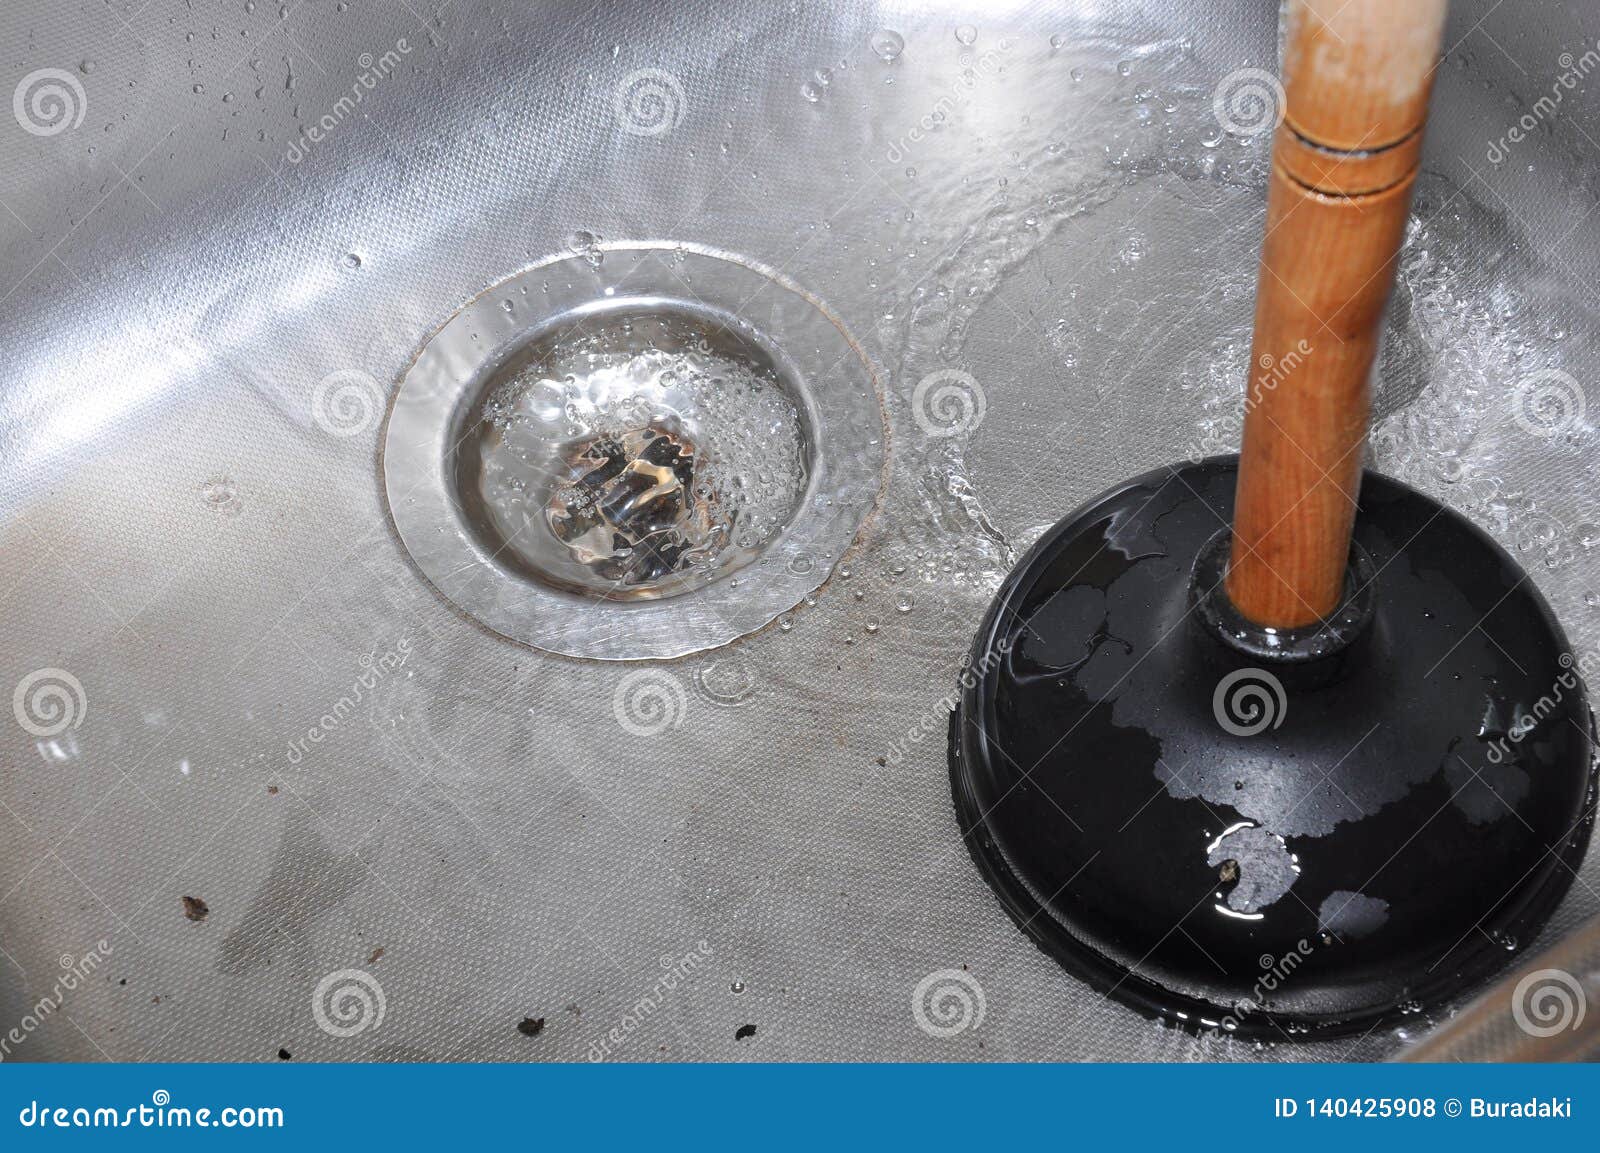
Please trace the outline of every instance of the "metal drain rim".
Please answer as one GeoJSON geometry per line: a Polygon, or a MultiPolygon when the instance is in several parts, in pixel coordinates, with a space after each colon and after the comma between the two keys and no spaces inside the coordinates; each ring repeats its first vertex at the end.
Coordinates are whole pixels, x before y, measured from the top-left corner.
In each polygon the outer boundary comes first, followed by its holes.
{"type": "Polygon", "coordinates": [[[820,301],[777,272],[705,246],[665,242],[615,242],[599,246],[604,259],[597,267],[579,253],[560,253],[497,283],[460,308],[426,341],[395,393],[382,439],[381,465],[389,513],[402,543],[419,571],[450,604],[502,636],[545,652],[606,661],[673,659],[725,645],[768,625],[824,583],[877,504],[886,462],[887,425],[880,384],[858,344],[820,301]],[[738,335],[772,353],[806,422],[811,440],[810,476],[788,524],[755,562],[696,590],[669,598],[636,602],[598,599],[546,585],[490,557],[459,504],[452,462],[459,421],[502,365],[538,336],[584,312],[608,315],[629,299],[699,315],[718,314],[735,318],[738,335]],[[535,322],[525,319],[528,307],[539,308],[535,322]]]}

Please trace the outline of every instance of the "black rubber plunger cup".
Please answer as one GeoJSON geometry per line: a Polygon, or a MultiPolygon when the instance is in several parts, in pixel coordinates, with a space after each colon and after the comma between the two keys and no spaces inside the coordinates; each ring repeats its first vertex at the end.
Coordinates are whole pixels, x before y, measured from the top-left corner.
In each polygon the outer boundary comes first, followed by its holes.
{"type": "Polygon", "coordinates": [[[1237,476],[1235,457],[1156,470],[1094,500],[1044,536],[1006,583],[980,628],[950,734],[956,814],[977,863],[1021,928],[1064,965],[1103,992],[1177,1022],[1269,1036],[1365,1030],[1381,1019],[1438,1007],[1494,972],[1537,933],[1575,875],[1592,820],[1590,719],[1564,637],[1548,606],[1510,557],[1466,519],[1399,483],[1368,472],[1362,486],[1345,601],[1327,625],[1288,636],[1253,629],[1234,615],[1222,583],[1237,476]]]}
{"type": "Polygon", "coordinates": [[[1525,572],[1481,530],[1429,497],[1359,466],[1368,410],[1367,380],[1405,220],[1443,12],[1442,0],[1395,6],[1380,0],[1299,0],[1290,6],[1286,59],[1288,115],[1276,138],[1242,454],[1157,469],[1091,501],[1043,537],[1004,584],[975,638],[950,736],[954,807],[975,861],[1019,926],[1062,964],[1106,994],[1175,1022],[1255,1036],[1331,1035],[1439,1009],[1504,965],[1539,932],[1567,889],[1586,847],[1594,812],[1594,723],[1563,631],[1525,572]],[[1352,92],[1339,86],[1378,75],[1384,83],[1352,92]]]}

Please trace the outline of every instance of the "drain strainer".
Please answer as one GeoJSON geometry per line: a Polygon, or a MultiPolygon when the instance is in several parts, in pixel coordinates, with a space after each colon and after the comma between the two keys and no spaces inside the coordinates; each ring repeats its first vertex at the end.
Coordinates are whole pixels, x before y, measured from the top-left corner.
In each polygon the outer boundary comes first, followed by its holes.
{"type": "Polygon", "coordinates": [[[884,462],[884,418],[876,381],[849,337],[816,301],[782,277],[710,251],[681,245],[609,245],[535,265],[481,295],[450,319],[425,346],[398,391],[385,438],[384,473],[390,508],[401,538],[423,574],[455,605],[506,637],[557,653],[608,660],[668,658],[719,646],[766,625],[824,582],[876,500],[884,462]]]}

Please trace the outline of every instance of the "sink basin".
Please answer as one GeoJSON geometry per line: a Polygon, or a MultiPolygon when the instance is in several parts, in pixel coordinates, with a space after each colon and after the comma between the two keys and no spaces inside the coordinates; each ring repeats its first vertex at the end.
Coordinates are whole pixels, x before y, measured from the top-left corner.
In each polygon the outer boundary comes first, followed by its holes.
{"type": "MultiPolygon", "coordinates": [[[[5,1051],[6,1060],[1375,1060],[1401,1054],[1434,1023],[1311,1045],[1175,1032],[1074,981],[1018,931],[973,869],[951,813],[944,754],[950,692],[979,614],[1043,528],[1127,475],[1237,447],[1274,104],[1277,4],[757,2],[498,5],[466,0],[8,2],[0,10],[11,113],[0,124],[0,624],[14,715],[0,723],[0,1022],[22,1022],[46,996],[60,1003],[5,1051]],[[706,342],[730,386],[762,393],[603,427],[559,402],[548,416],[562,483],[518,496],[512,442],[471,440],[467,483],[396,489],[390,434],[421,366],[458,386],[438,425],[484,437],[471,381],[576,314],[648,321],[663,299],[677,320],[641,340],[706,342]],[[708,411],[744,429],[764,411],[766,460],[695,496],[708,411]],[[447,327],[504,284],[517,287],[511,319],[447,327]],[[757,270],[747,282],[672,262],[678,246],[757,270]],[[527,525],[544,544],[493,557],[527,525]],[[617,253],[659,251],[629,280],[617,253]]],[[[1599,105],[1577,96],[1600,66],[1581,4],[1456,0],[1377,383],[1372,465],[1458,509],[1516,553],[1583,655],[1600,646],[1600,395],[1599,105]]],[[[1600,909],[1600,868],[1592,853],[1542,940],[1506,943],[1532,952],[1600,909]]],[[[542,360],[541,381],[615,364],[542,360]]]]}

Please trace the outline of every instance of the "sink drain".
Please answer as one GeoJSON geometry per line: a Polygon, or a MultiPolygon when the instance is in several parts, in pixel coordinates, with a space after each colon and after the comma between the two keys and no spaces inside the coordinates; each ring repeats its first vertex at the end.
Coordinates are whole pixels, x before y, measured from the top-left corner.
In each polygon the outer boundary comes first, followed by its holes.
{"type": "Polygon", "coordinates": [[[611,246],[533,266],[475,299],[429,341],[399,388],[385,439],[384,474],[391,512],[402,540],[425,576],[457,606],[504,636],[556,653],[609,660],[674,657],[727,643],[772,621],[824,581],[876,500],[883,462],[883,414],[873,374],[839,325],[796,285],[724,256],[683,246],[611,246]]]}
{"type": "Polygon", "coordinates": [[[469,519],[492,553],[549,583],[613,599],[673,596],[697,588],[748,564],[787,525],[804,493],[814,453],[796,386],[758,342],[726,327],[725,315],[679,302],[638,303],[626,297],[533,339],[493,376],[457,447],[458,484],[469,519]]]}

